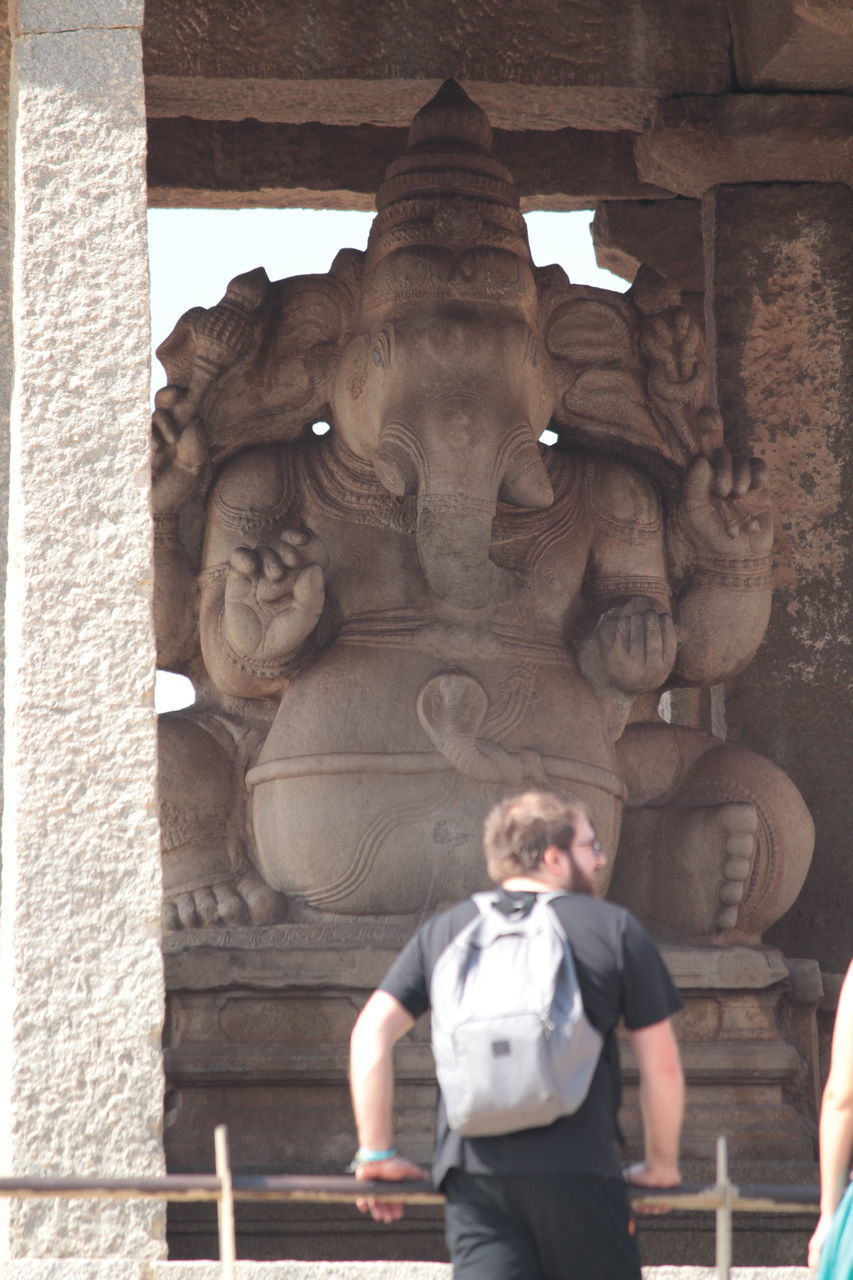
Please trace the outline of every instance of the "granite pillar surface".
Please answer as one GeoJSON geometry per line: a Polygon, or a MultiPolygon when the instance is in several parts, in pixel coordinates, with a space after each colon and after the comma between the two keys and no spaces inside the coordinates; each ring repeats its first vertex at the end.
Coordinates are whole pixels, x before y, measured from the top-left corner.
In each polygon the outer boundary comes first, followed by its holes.
{"type": "Polygon", "coordinates": [[[846,184],[719,185],[705,195],[703,212],[707,267],[707,319],[721,411],[733,449],[751,451],[766,459],[775,499],[776,527],[773,610],[768,633],[755,659],[726,692],[729,738],[770,756],[785,768],[800,789],[816,821],[817,841],[812,868],[797,902],[767,937],[789,956],[816,956],[825,970],[843,972],[850,958],[853,866],[848,853],[851,813],[849,707],[851,668],[849,640],[851,419],[853,406],[853,192],[846,184]]]}
{"type": "MultiPolygon", "coordinates": [[[[44,3],[21,0],[12,33],[13,209],[13,326],[16,363],[11,415],[10,556],[6,620],[6,744],[0,1019],[0,1149],[3,1175],[155,1175],[162,1172],[162,1074],[160,1048],[163,990],[159,935],[160,874],[156,807],[147,424],[149,327],[145,221],[145,126],[140,34],[142,0],[44,3]]],[[[163,1205],[87,1203],[4,1201],[0,1210],[0,1258],[162,1258],[163,1205]]]]}
{"type": "MultiPolygon", "coordinates": [[[[12,380],[13,350],[11,316],[11,212],[9,182],[9,132],[7,124],[0,131],[0,600],[5,598],[6,571],[8,554],[9,440],[9,415],[12,380]]],[[[8,16],[8,0],[0,2],[0,118],[7,123],[9,117],[9,87],[11,44],[8,16]]],[[[0,751],[2,746],[3,695],[3,671],[5,659],[5,640],[0,637],[0,751]]],[[[0,777],[0,814],[2,814],[2,777],[0,777]]]]}

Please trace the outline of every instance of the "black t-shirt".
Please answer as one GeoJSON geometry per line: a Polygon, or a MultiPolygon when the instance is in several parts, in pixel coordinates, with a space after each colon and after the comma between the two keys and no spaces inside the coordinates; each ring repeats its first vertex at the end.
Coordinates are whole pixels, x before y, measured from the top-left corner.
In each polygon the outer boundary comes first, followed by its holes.
{"type": "MultiPolygon", "coordinates": [[[[582,1172],[618,1177],[621,1171],[617,1148],[617,1113],[619,1101],[618,1053],[613,1032],[620,1021],[631,1031],[661,1022],[683,1006],[657,947],[645,929],[627,910],[585,895],[565,894],[552,902],[571,946],[585,1010],[591,1023],[605,1036],[604,1047],[587,1097],[578,1111],[547,1126],[493,1137],[463,1139],[448,1128],[443,1103],[439,1096],[432,1181],[438,1187],[450,1168],[459,1167],[473,1173],[582,1172]]],[[[379,987],[393,996],[416,1018],[428,1011],[430,982],[437,959],[462,928],[477,915],[477,907],[469,898],[426,922],[398,956],[379,987]]],[[[534,893],[500,890],[499,906],[506,912],[533,903],[534,893]]]]}

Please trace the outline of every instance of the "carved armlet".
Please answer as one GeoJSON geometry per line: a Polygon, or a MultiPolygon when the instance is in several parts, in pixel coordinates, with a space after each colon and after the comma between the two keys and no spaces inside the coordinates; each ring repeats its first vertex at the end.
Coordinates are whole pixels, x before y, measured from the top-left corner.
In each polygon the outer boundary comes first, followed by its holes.
{"type": "Polygon", "coordinates": [[[743,591],[756,591],[769,589],[772,581],[772,559],[770,553],[754,557],[732,557],[698,556],[694,562],[693,581],[707,586],[733,588],[743,591]]]}
{"type": "Polygon", "coordinates": [[[584,594],[597,603],[611,598],[615,599],[636,596],[644,596],[656,599],[668,600],[672,593],[670,585],[664,578],[654,575],[645,576],[621,574],[599,574],[588,576],[584,584],[584,594]]]}

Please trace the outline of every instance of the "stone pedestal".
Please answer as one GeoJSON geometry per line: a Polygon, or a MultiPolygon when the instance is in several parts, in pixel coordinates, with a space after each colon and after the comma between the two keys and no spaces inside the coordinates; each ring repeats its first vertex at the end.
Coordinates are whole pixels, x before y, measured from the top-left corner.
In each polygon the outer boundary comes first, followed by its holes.
{"type": "MultiPolygon", "coordinates": [[[[338,1173],[351,1159],[354,1137],[346,1080],[347,1040],[358,1010],[393,958],[409,930],[282,925],[266,929],[172,935],[167,939],[167,1158],[173,1172],[212,1169],[212,1130],[216,1123],[228,1123],[234,1166],[242,1172],[338,1173]]],[[[819,974],[798,967],[795,985],[779,952],[770,950],[669,948],[664,954],[687,1005],[676,1021],[690,1089],[684,1148],[686,1179],[712,1182],[715,1141],[720,1132],[729,1136],[734,1178],[744,1182],[812,1182],[816,1176],[813,1157],[814,1010],[820,995],[819,974]]],[[[240,1253],[245,1257],[442,1259],[441,1212],[423,1207],[380,1236],[346,1206],[246,1206],[240,1210],[240,1253]]],[[[397,1048],[396,1115],[399,1146],[416,1161],[430,1162],[435,1090],[427,1020],[422,1020],[397,1048]]],[[[696,1237],[695,1219],[677,1215],[650,1233],[648,1261],[708,1262],[713,1256],[712,1228],[696,1237]]],[[[171,1209],[170,1255],[177,1258],[206,1256],[215,1246],[215,1214],[210,1206],[181,1205],[171,1209]]],[[[748,1223],[754,1260],[794,1261],[808,1223],[786,1237],[769,1218],[757,1231],[748,1223]],[[791,1250],[779,1252],[786,1238],[791,1250]]],[[[629,1158],[639,1158],[640,1120],[634,1071],[626,1041],[623,1119],[629,1158]]]]}
{"type": "MultiPolygon", "coordinates": [[[[156,810],[147,435],[148,313],[145,226],[145,129],[140,40],[141,0],[43,4],[23,0],[17,7],[12,69],[15,383],[12,403],[10,548],[6,626],[6,735],[0,1011],[0,1145],[3,1175],[155,1175],[162,1169],[160,1033],[163,989],[159,934],[159,854],[156,810]]],[[[156,1259],[164,1254],[162,1206],[2,1200],[0,1256],[156,1259]]]]}
{"type": "Polygon", "coordinates": [[[844,491],[851,460],[850,426],[853,415],[853,191],[846,185],[718,186],[704,197],[709,352],[715,369],[720,408],[732,448],[754,452],[766,460],[777,512],[773,610],[767,635],[754,661],[727,689],[728,738],[772,757],[793,777],[816,821],[816,847],[811,871],[797,903],[768,936],[790,955],[816,955],[825,970],[843,972],[849,960],[853,865],[847,852],[852,821],[847,690],[850,678],[849,623],[851,580],[849,495],[844,491]]]}

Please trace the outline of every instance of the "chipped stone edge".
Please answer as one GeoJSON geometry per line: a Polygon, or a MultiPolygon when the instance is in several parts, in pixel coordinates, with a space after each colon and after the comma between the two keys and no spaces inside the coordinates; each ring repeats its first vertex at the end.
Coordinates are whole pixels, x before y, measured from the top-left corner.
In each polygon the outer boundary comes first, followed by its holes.
{"type": "Polygon", "coordinates": [[[144,15],[144,0],[12,0],[10,7],[10,25],[14,37],[73,32],[87,30],[142,28],[144,15]]]}

